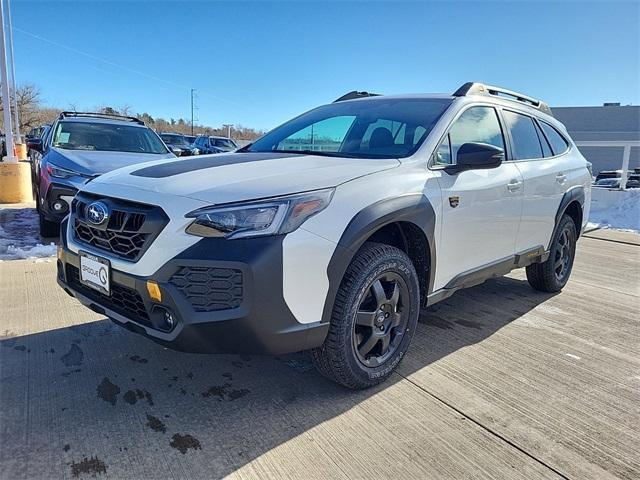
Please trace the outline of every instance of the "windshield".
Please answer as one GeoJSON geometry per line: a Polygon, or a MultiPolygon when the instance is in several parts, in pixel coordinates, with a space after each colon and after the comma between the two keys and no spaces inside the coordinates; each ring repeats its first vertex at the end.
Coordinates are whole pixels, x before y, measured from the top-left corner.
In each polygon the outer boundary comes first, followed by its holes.
{"type": "Polygon", "coordinates": [[[213,141],[214,146],[219,147],[234,149],[238,147],[233,143],[233,141],[229,139],[212,138],[212,143],[213,141]]]}
{"type": "Polygon", "coordinates": [[[179,145],[188,145],[188,142],[186,140],[184,136],[175,134],[159,134],[162,139],[166,144],[179,145]]]}
{"type": "Polygon", "coordinates": [[[412,155],[419,147],[440,117],[451,103],[450,99],[433,98],[415,99],[398,99],[379,97],[372,99],[334,103],[317,108],[298,117],[273,130],[242,151],[255,152],[301,152],[332,156],[344,156],[356,158],[400,158],[412,155]]]}
{"type": "Polygon", "coordinates": [[[161,154],[166,154],[167,150],[157,136],[149,129],[145,127],[116,124],[83,122],[59,122],[56,128],[52,143],[53,147],[72,150],[108,151],[161,154]]]}

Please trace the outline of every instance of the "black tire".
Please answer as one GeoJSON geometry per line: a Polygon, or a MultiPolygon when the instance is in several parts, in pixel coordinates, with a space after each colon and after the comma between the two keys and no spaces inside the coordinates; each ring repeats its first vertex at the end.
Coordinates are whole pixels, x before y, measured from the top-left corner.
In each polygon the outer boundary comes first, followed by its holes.
{"type": "Polygon", "coordinates": [[[420,294],[417,274],[409,257],[402,251],[392,246],[375,243],[366,243],[355,256],[347,270],[336,295],[329,332],[323,345],[310,352],[313,363],[322,375],[346,387],[353,389],[363,389],[379,384],[389,377],[405,355],[415,331],[418,320],[420,294]]]}
{"type": "Polygon", "coordinates": [[[60,223],[52,221],[46,219],[40,211],[39,216],[39,223],[40,235],[43,237],[58,237],[60,234],[60,223]]]}
{"type": "Polygon", "coordinates": [[[565,214],[561,219],[556,230],[551,246],[549,258],[545,262],[532,264],[526,267],[526,273],[529,284],[535,289],[544,292],[554,293],[560,291],[566,284],[571,274],[575,253],[577,234],[576,226],[573,220],[569,215],[565,214]]]}

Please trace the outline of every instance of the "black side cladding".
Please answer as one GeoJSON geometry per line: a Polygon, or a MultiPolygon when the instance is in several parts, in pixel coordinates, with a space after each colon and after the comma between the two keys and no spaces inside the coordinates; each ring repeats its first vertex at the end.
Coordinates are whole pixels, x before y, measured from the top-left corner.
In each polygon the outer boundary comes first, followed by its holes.
{"type": "Polygon", "coordinates": [[[177,160],[147,167],[131,172],[131,175],[149,178],[164,178],[194,171],[235,164],[267,160],[301,155],[294,152],[290,153],[249,153],[239,152],[223,155],[219,155],[203,157],[196,156],[187,160],[177,160]]]}
{"type": "Polygon", "coordinates": [[[331,259],[328,268],[329,288],[323,309],[322,322],[326,323],[330,322],[336,294],[345,273],[351,261],[359,249],[371,235],[384,226],[397,222],[404,222],[411,223],[419,227],[426,236],[429,246],[429,276],[428,293],[432,292],[435,270],[436,255],[434,238],[436,213],[426,196],[419,194],[414,194],[384,200],[371,205],[360,211],[351,221],[345,230],[331,259]]]}
{"type": "MultiPolygon", "coordinates": [[[[584,208],[585,195],[583,186],[577,186],[565,192],[559,206],[555,220],[555,225],[547,250],[551,249],[551,243],[555,237],[557,227],[559,224],[562,217],[570,204],[575,201],[579,203],[582,209],[584,208]]],[[[581,225],[576,225],[576,230],[578,237],[580,234],[581,225]]]]}

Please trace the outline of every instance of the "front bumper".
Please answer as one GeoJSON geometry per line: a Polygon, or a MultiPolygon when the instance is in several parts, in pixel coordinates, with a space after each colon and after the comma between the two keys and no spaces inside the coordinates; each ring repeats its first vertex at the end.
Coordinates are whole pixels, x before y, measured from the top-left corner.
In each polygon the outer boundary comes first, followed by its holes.
{"type": "MultiPolygon", "coordinates": [[[[314,348],[322,344],[328,331],[328,323],[300,324],[287,306],[282,293],[282,237],[267,237],[229,241],[224,239],[204,238],[168,262],[149,277],[140,277],[116,270],[111,270],[111,297],[81,284],[78,279],[79,257],[69,249],[64,234],[58,260],[58,283],[66,291],[92,310],[108,317],[129,330],[143,335],[172,349],[204,353],[232,352],[282,354],[314,348]],[[157,281],[162,293],[161,303],[154,301],[147,291],[147,280],[157,281]],[[170,311],[175,321],[173,328],[167,330],[163,309],[170,311]]],[[[100,251],[88,248],[89,253],[100,256],[100,251]]],[[[62,230],[66,232],[68,219],[63,222],[62,230]]]]}

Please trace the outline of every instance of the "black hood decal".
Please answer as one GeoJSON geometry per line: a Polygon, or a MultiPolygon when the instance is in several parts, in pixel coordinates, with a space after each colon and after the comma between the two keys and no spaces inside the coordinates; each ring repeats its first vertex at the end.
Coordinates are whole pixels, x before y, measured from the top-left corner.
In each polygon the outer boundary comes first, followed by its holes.
{"type": "Polygon", "coordinates": [[[178,160],[147,167],[131,172],[131,175],[150,178],[164,178],[189,172],[199,170],[233,164],[275,159],[302,155],[292,152],[291,154],[287,153],[232,153],[224,155],[220,155],[204,158],[196,156],[185,160],[178,160]]]}

